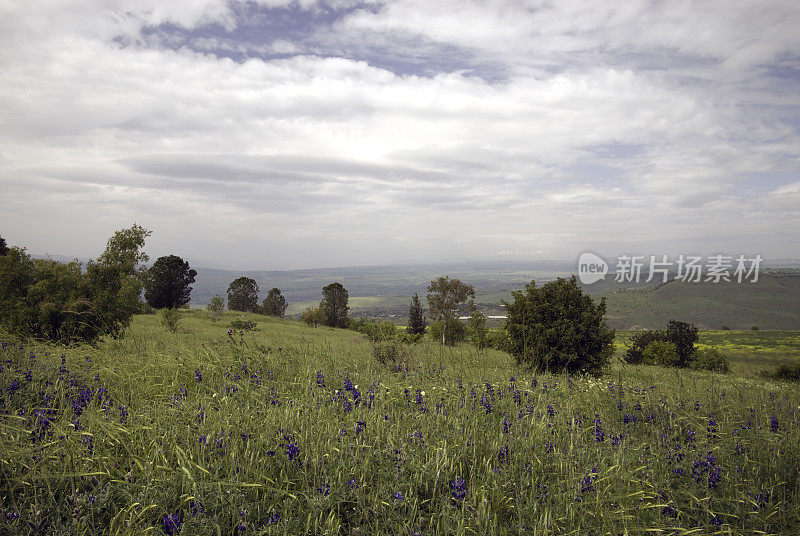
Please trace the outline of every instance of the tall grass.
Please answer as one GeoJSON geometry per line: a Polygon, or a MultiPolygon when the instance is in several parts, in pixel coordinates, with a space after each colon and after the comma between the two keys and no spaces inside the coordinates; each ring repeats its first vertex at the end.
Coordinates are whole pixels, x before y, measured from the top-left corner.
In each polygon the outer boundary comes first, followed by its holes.
{"type": "Polygon", "coordinates": [[[731,375],[616,365],[601,380],[532,374],[517,368],[506,354],[464,346],[443,349],[427,340],[413,347],[413,368],[398,373],[381,366],[370,356],[371,346],[361,334],[254,316],[243,317],[258,322],[257,332],[230,331],[201,313],[183,313],[178,333],[165,333],[154,316],[137,317],[126,338],[91,347],[24,346],[6,339],[0,352],[0,531],[12,534],[507,534],[796,534],[800,529],[800,440],[797,385],[731,375]]]}

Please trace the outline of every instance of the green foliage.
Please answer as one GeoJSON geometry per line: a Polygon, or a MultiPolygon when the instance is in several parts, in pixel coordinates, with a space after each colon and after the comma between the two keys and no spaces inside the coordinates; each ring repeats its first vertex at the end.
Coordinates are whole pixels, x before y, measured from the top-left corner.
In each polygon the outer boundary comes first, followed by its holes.
{"type": "Polygon", "coordinates": [[[730,327],[726,325],[723,325],[721,329],[724,331],[730,331],[730,327]]]}
{"type": "MultiPolygon", "coordinates": [[[[475,298],[475,292],[473,287],[464,283],[457,279],[451,279],[447,276],[441,276],[431,282],[427,289],[427,299],[429,306],[431,318],[442,324],[443,328],[438,331],[442,344],[454,344],[454,342],[447,342],[446,337],[452,337],[447,325],[457,319],[459,307],[470,298],[475,298]]],[[[461,328],[455,327],[456,331],[461,328]]],[[[462,335],[460,340],[464,340],[462,335]]]]}
{"type": "Polygon", "coordinates": [[[470,342],[479,349],[485,349],[489,345],[488,330],[486,326],[486,318],[484,314],[477,310],[475,310],[472,314],[467,322],[467,331],[470,342]]]}
{"type": "Polygon", "coordinates": [[[698,328],[692,324],[682,321],[670,320],[666,332],[666,338],[675,345],[677,354],[677,361],[676,365],[680,367],[688,367],[694,355],[695,349],[695,344],[698,340],[698,328]]]}
{"type": "Polygon", "coordinates": [[[800,363],[784,363],[777,367],[777,368],[771,376],[777,379],[787,380],[796,382],[800,382],[800,363]]]}
{"type": "Polygon", "coordinates": [[[438,321],[431,323],[429,331],[432,339],[440,341],[447,346],[454,346],[458,343],[466,340],[467,336],[466,326],[456,317],[451,317],[446,323],[438,321]]]}
{"type": "Polygon", "coordinates": [[[596,305],[590,295],[584,295],[574,276],[567,280],[561,277],[538,288],[533,280],[524,290],[512,293],[514,303],[506,303],[507,317],[505,328],[509,335],[509,350],[519,364],[541,371],[599,374],[613,353],[614,330],[609,330],[605,322],[605,300],[596,305]]]}
{"type": "Polygon", "coordinates": [[[698,327],[682,321],[670,320],[667,330],[649,330],[637,333],[630,340],[624,358],[627,363],[632,364],[647,363],[668,366],[686,367],[690,365],[694,357],[695,351],[695,344],[698,340],[698,327]],[[645,349],[654,342],[669,342],[674,346],[676,354],[674,362],[670,365],[658,360],[648,360],[645,355],[645,349]]]}
{"type": "Polygon", "coordinates": [[[692,369],[699,370],[705,370],[723,373],[728,373],[730,369],[728,360],[722,352],[715,348],[701,348],[696,351],[690,365],[692,369]]]}
{"type": "Polygon", "coordinates": [[[159,257],[146,273],[145,278],[145,299],[153,308],[158,309],[166,308],[173,309],[189,303],[191,290],[190,285],[195,282],[196,271],[190,268],[189,263],[180,257],[173,255],[159,257]]]}
{"type": "Polygon", "coordinates": [[[0,258],[0,322],[9,331],[19,336],[41,338],[62,343],[81,341],[93,342],[105,334],[118,338],[129,324],[132,316],[140,310],[139,297],[141,290],[140,272],[135,263],[147,256],[138,251],[149,232],[135,225],[130,229],[117,232],[108,242],[107,250],[95,261],[89,261],[84,271],[79,262],[63,263],[45,259],[31,259],[24,249],[12,248],[0,258]]]}
{"type": "Polygon", "coordinates": [[[643,351],[643,362],[646,364],[656,364],[662,366],[678,366],[678,355],[676,345],[668,340],[654,340],[647,345],[643,351]]]}
{"type": "Polygon", "coordinates": [[[253,321],[247,320],[235,319],[237,320],[232,321],[229,326],[231,329],[247,331],[255,331],[257,328],[257,323],[253,321]]]}
{"type": "Polygon", "coordinates": [[[175,308],[162,308],[160,312],[160,320],[162,325],[168,332],[173,333],[178,331],[180,320],[180,312],[175,308]]]}
{"type": "Polygon", "coordinates": [[[212,298],[207,305],[206,309],[211,315],[211,319],[214,321],[218,320],[220,316],[221,316],[225,309],[225,299],[221,296],[217,295],[212,298]]]}
{"type": "Polygon", "coordinates": [[[371,342],[386,341],[394,340],[398,338],[398,332],[396,326],[391,321],[380,319],[369,319],[362,317],[359,320],[349,319],[348,329],[350,329],[365,334],[371,342]]]}
{"type": "Polygon", "coordinates": [[[415,293],[411,301],[409,309],[409,318],[408,325],[405,331],[409,334],[424,335],[426,330],[427,322],[417,293],[415,293]]]}
{"type": "Polygon", "coordinates": [[[508,332],[504,329],[500,329],[498,330],[490,330],[488,336],[488,345],[490,348],[510,353],[511,341],[508,332]]]}
{"type": "Polygon", "coordinates": [[[9,249],[4,238],[0,237],[0,256],[2,256],[6,255],[9,251],[9,249]]]}
{"type": "Polygon", "coordinates": [[[284,315],[288,305],[279,288],[272,288],[268,293],[262,304],[261,311],[262,314],[269,316],[282,318],[284,315]]]}
{"type": "Polygon", "coordinates": [[[254,279],[242,276],[234,280],[229,286],[227,290],[228,304],[228,308],[233,311],[250,312],[256,312],[258,308],[258,297],[259,287],[254,279]]]}
{"type": "Polygon", "coordinates": [[[400,371],[407,370],[412,363],[411,354],[409,350],[403,343],[398,340],[384,340],[374,343],[372,349],[372,355],[378,363],[394,371],[400,371]]]}
{"type": "Polygon", "coordinates": [[[309,307],[301,314],[301,320],[310,326],[316,327],[321,324],[325,325],[327,321],[326,313],[322,307],[318,307],[314,308],[309,307]]]}
{"type": "Polygon", "coordinates": [[[325,316],[324,322],[326,326],[341,328],[348,328],[348,302],[349,296],[347,291],[339,282],[334,282],[322,288],[323,299],[320,303],[320,308],[324,310],[325,316]]]}
{"type": "Polygon", "coordinates": [[[751,331],[759,331],[759,327],[757,325],[753,325],[751,328],[751,331]]]}

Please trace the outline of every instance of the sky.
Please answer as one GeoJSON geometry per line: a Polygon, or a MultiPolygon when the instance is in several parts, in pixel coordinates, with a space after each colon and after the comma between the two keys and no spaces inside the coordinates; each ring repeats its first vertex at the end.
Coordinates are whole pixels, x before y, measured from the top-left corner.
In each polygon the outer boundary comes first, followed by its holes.
{"type": "Polygon", "coordinates": [[[265,270],[445,261],[571,259],[588,250],[604,254],[759,254],[767,258],[800,258],[800,3],[796,0],[609,0],[605,1],[345,0],[140,0],[28,1],[0,0],[0,237],[35,254],[97,257],[113,232],[136,223],[153,231],[145,248],[152,258],[173,253],[206,267],[265,270]]]}

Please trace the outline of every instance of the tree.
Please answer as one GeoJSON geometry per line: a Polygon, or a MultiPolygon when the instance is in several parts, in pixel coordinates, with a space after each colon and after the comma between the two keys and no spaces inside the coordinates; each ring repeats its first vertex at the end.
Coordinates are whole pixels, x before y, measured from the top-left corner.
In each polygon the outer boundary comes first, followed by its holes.
{"type": "Polygon", "coordinates": [[[677,366],[682,367],[686,367],[690,365],[695,353],[695,344],[698,340],[698,328],[692,324],[682,321],[670,320],[666,332],[667,339],[675,345],[677,354],[677,366]]]}
{"type": "Polygon", "coordinates": [[[447,276],[440,276],[427,287],[427,298],[429,305],[431,317],[436,320],[442,323],[442,344],[445,345],[445,334],[448,333],[447,324],[458,320],[457,313],[459,305],[465,303],[469,297],[475,298],[475,293],[472,285],[467,285],[456,279],[451,279],[447,276]]]}
{"type": "Polygon", "coordinates": [[[489,345],[488,330],[486,327],[486,319],[485,315],[476,309],[472,314],[468,322],[467,330],[468,328],[470,342],[479,349],[484,349],[489,345]]]}
{"type": "Polygon", "coordinates": [[[190,268],[189,263],[176,255],[159,257],[147,272],[145,279],[145,298],[148,304],[156,309],[168,308],[172,309],[189,303],[191,290],[190,285],[195,282],[196,271],[190,268]]]}
{"type": "Polygon", "coordinates": [[[268,296],[264,299],[261,310],[264,315],[282,318],[284,315],[287,307],[287,303],[285,299],[281,294],[281,290],[277,288],[274,288],[269,291],[268,296]]]}
{"type": "Polygon", "coordinates": [[[0,256],[0,322],[11,332],[23,337],[36,337],[63,343],[78,341],[92,342],[102,335],[121,336],[139,306],[141,283],[138,261],[146,256],[139,251],[150,232],[135,225],[130,229],[119,231],[109,240],[105,252],[95,261],[88,261],[85,271],[79,262],[61,263],[47,259],[31,259],[24,249],[10,248],[6,255],[0,256]]]}
{"type": "Polygon", "coordinates": [[[8,248],[5,240],[1,236],[0,239],[0,256],[4,256],[5,255],[9,252],[9,248],[8,248]]]}
{"type": "Polygon", "coordinates": [[[406,332],[412,335],[424,335],[427,323],[418,295],[415,293],[414,297],[412,298],[409,310],[409,321],[406,332]]]}
{"type": "Polygon", "coordinates": [[[242,276],[236,279],[229,286],[227,291],[228,301],[228,307],[230,310],[246,312],[255,312],[258,308],[258,297],[259,287],[254,279],[242,276]]]}
{"type": "Polygon", "coordinates": [[[320,324],[326,324],[327,320],[325,312],[322,307],[312,308],[308,307],[301,316],[301,318],[307,325],[311,326],[316,327],[320,324]]]}
{"type": "Polygon", "coordinates": [[[324,297],[320,304],[320,308],[324,310],[326,319],[324,323],[329,326],[333,327],[344,328],[348,328],[348,318],[347,314],[349,309],[348,304],[349,295],[346,289],[338,282],[335,282],[323,287],[322,292],[324,297]]]}
{"type": "Polygon", "coordinates": [[[508,333],[508,351],[514,356],[518,363],[539,371],[599,374],[613,353],[614,331],[608,328],[604,318],[606,310],[605,298],[596,305],[590,295],[584,295],[574,276],[569,279],[559,278],[538,288],[533,280],[523,291],[512,292],[513,303],[504,303],[507,309],[507,317],[505,329],[508,333]]]}
{"type": "Polygon", "coordinates": [[[219,317],[225,310],[225,301],[223,297],[217,295],[212,298],[207,305],[206,308],[209,313],[211,313],[212,320],[216,321],[219,317]]]}

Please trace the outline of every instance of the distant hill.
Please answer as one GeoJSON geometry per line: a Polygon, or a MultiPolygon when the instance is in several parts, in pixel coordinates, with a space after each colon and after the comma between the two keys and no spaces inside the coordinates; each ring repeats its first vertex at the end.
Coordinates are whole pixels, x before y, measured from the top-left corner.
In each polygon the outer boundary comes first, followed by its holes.
{"type": "Polygon", "coordinates": [[[660,286],[634,290],[614,290],[603,293],[607,299],[607,318],[611,327],[628,329],[633,327],[652,328],[664,328],[670,319],[681,319],[709,329],[720,329],[724,326],[734,329],[749,329],[754,325],[762,329],[800,330],[800,273],[793,271],[771,271],[762,273],[756,283],[709,283],[684,283],[676,280],[660,286]]]}

